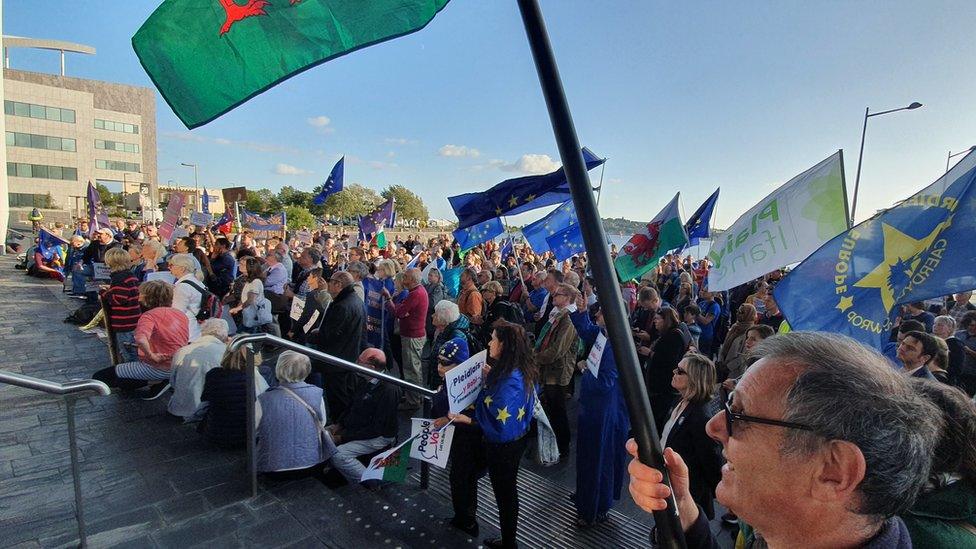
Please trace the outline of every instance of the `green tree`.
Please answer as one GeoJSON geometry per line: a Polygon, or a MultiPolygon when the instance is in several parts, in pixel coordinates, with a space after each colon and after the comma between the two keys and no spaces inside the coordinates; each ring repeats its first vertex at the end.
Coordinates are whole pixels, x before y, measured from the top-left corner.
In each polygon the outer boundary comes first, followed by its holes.
{"type": "Polygon", "coordinates": [[[318,223],[316,219],[308,209],[302,206],[291,205],[287,205],[284,209],[286,213],[286,219],[287,225],[290,230],[295,230],[299,229],[303,226],[313,230],[317,227],[318,223]]]}
{"type": "Polygon", "coordinates": [[[116,203],[118,199],[117,195],[109,190],[106,186],[100,183],[96,183],[96,189],[99,195],[99,197],[103,205],[107,207],[116,203]]]}
{"type": "Polygon", "coordinates": [[[278,200],[283,204],[287,206],[300,206],[307,209],[315,216],[321,216],[324,212],[324,205],[316,205],[312,203],[314,196],[318,193],[302,191],[289,186],[285,186],[278,192],[278,200]]]}
{"type": "Polygon", "coordinates": [[[422,199],[414,193],[402,185],[391,185],[381,193],[382,199],[387,200],[392,196],[395,200],[398,219],[414,219],[426,221],[429,219],[429,212],[422,199]]]}
{"type": "MultiPolygon", "coordinates": [[[[353,184],[344,187],[342,191],[329,196],[323,208],[324,213],[345,218],[358,215],[364,215],[375,209],[383,200],[376,191],[357,184],[353,184]]],[[[321,185],[312,191],[316,195],[321,189],[321,185]]]]}
{"type": "Polygon", "coordinates": [[[244,207],[249,211],[263,215],[280,212],[283,208],[283,204],[273,192],[267,189],[260,189],[256,191],[247,190],[247,200],[244,207]]]}

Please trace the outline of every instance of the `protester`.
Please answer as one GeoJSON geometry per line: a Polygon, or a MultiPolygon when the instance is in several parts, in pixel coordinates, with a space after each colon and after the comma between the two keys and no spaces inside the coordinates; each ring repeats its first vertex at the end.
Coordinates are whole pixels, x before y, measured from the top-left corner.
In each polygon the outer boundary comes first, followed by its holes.
{"type": "Polygon", "coordinates": [[[700,299],[697,304],[700,312],[696,314],[695,320],[701,331],[697,346],[702,355],[707,357],[711,357],[713,353],[713,345],[720,316],[721,310],[721,306],[716,301],[711,292],[703,290],[700,294],[700,299]]]}
{"type": "MultiPolygon", "coordinates": [[[[903,522],[894,515],[908,510],[925,481],[943,422],[938,409],[914,391],[907,379],[891,369],[878,354],[845,337],[827,334],[795,332],[766,339],[755,350],[762,358],[746,371],[724,410],[710,420],[706,427],[709,436],[721,443],[727,462],[716,490],[717,501],[734,512],[761,536],[768,547],[912,547],[903,522]]],[[[688,466],[676,451],[664,451],[679,517],[689,547],[717,547],[704,515],[690,495],[688,466]]],[[[628,467],[631,478],[630,491],[636,503],[647,511],[664,510],[670,490],[662,484],[660,473],[634,459],[628,467]]],[[[627,451],[636,456],[636,444],[630,440],[627,451]]]]}
{"type": "Polygon", "coordinates": [[[568,455],[571,441],[570,427],[566,409],[566,401],[569,394],[570,383],[574,375],[579,338],[569,314],[576,310],[576,299],[579,294],[578,290],[569,284],[561,283],[552,288],[550,295],[550,301],[553,305],[550,315],[536,338],[534,348],[536,364],[538,368],[542,385],[541,402],[555,434],[560,455],[568,455]]]}
{"type": "Polygon", "coordinates": [[[714,394],[716,376],[714,364],[706,357],[700,354],[689,353],[678,363],[671,381],[672,387],[680,394],[680,399],[673,408],[661,433],[661,445],[683,456],[689,472],[689,490],[694,501],[703,511],[710,521],[714,517],[713,501],[715,488],[721,477],[720,446],[706,434],[705,426],[709,419],[708,405],[714,394]]]}
{"type": "Polygon", "coordinates": [[[304,382],[311,370],[311,363],[307,356],[291,351],[284,351],[278,357],[275,370],[279,385],[261,394],[256,402],[255,421],[257,432],[257,468],[259,472],[307,471],[331,458],[335,452],[335,446],[329,444],[325,431],[327,417],[322,389],[304,382]]]}
{"type": "Polygon", "coordinates": [[[111,248],[105,254],[106,265],[111,271],[110,284],[103,291],[101,296],[105,317],[115,339],[115,343],[121,362],[136,362],[138,358],[134,336],[136,327],[142,312],[139,301],[139,281],[130,269],[131,261],[128,253],[120,248],[111,248]]]}
{"type": "MultiPolygon", "coordinates": [[[[379,481],[372,479],[360,482],[366,467],[356,458],[388,448],[394,441],[397,431],[397,409],[401,391],[398,386],[381,382],[377,379],[371,378],[360,383],[351,397],[349,407],[339,416],[337,422],[327,427],[329,438],[338,447],[330,460],[331,465],[337,470],[351,483],[361,483],[365,488],[373,490],[379,487],[379,481]]],[[[371,348],[363,351],[356,361],[359,365],[381,372],[387,370],[387,362],[383,352],[379,349],[371,348]]]]}
{"type": "Polygon", "coordinates": [[[461,314],[467,316],[470,322],[475,325],[480,327],[483,322],[482,316],[484,311],[483,300],[476,284],[477,274],[473,269],[469,268],[463,271],[460,278],[461,284],[461,289],[457,299],[457,303],[461,314]]]}
{"type": "Polygon", "coordinates": [[[174,254],[167,261],[169,270],[177,280],[174,286],[172,307],[184,313],[189,331],[190,341],[194,341],[201,335],[197,316],[200,311],[202,297],[205,289],[201,282],[202,275],[196,269],[193,256],[187,254],[174,254]]]}
{"type": "Polygon", "coordinates": [[[138,348],[138,360],[119,364],[113,367],[105,368],[94,373],[91,378],[104,382],[111,387],[118,387],[122,389],[133,389],[145,386],[146,382],[157,382],[153,395],[159,394],[166,388],[170,373],[173,355],[189,341],[189,333],[185,315],[180,311],[170,306],[173,299],[173,286],[163,281],[151,281],[142,284],[139,289],[139,301],[143,311],[135,327],[134,340],[138,348]]]}
{"type": "Polygon", "coordinates": [[[480,289],[484,304],[484,319],[479,332],[479,338],[485,347],[491,336],[492,327],[497,320],[501,319],[518,324],[522,324],[523,318],[520,308],[508,301],[507,295],[498,281],[493,280],[485,283],[480,289]]]}
{"type": "MultiPolygon", "coordinates": [[[[354,291],[352,276],[347,272],[340,271],[332,275],[329,284],[329,291],[334,298],[325,313],[317,336],[311,340],[321,352],[355,363],[360,353],[360,340],[365,328],[365,307],[363,302],[354,291]]],[[[340,418],[349,406],[354,388],[354,374],[340,368],[326,364],[316,362],[312,367],[320,373],[322,386],[326,392],[330,418],[340,418]]]]}
{"type": "Polygon", "coordinates": [[[955,337],[956,329],[956,321],[952,316],[946,315],[942,315],[935,318],[933,322],[933,334],[945,341],[948,352],[947,362],[943,367],[947,372],[948,382],[952,385],[962,387],[960,381],[966,358],[966,354],[964,350],[964,346],[960,340],[955,337]]]}
{"type": "Polygon", "coordinates": [[[194,342],[178,350],[174,355],[170,381],[173,393],[166,410],[172,415],[182,417],[186,423],[202,418],[201,401],[206,374],[212,369],[219,367],[227,348],[228,332],[228,323],[222,319],[208,319],[201,324],[201,337],[194,342]]]}
{"type": "Polygon", "coordinates": [[[745,369],[744,358],[746,334],[749,329],[754,326],[758,318],[755,307],[750,304],[744,303],[738,307],[735,323],[731,326],[719,351],[716,363],[719,382],[723,381],[728,378],[738,378],[745,369]]]}
{"type": "Polygon", "coordinates": [[[327,288],[328,283],[322,276],[323,272],[321,268],[313,268],[304,277],[307,290],[303,299],[304,305],[298,318],[292,325],[292,329],[289,335],[291,340],[302,345],[306,344],[311,333],[317,330],[322,321],[325,312],[332,301],[332,297],[327,288]]]}
{"type": "Polygon", "coordinates": [[[483,387],[476,401],[475,417],[471,418],[460,413],[448,416],[457,423],[479,426],[484,436],[486,461],[499,515],[501,538],[490,538],[483,541],[485,547],[493,548],[498,547],[511,548],[518,547],[516,542],[519,501],[516,481],[521,460],[528,442],[526,435],[534,415],[536,384],[539,376],[525,330],[520,326],[504,321],[498,321],[488,348],[488,361],[483,387]]]}
{"type": "Polygon", "coordinates": [[[651,347],[642,347],[637,351],[649,357],[645,374],[645,381],[652,410],[659,433],[663,427],[676,395],[671,385],[672,372],[689,347],[689,342],[680,332],[677,311],[672,308],[660,308],[655,315],[655,327],[660,336],[651,347]]]}
{"type": "Polygon", "coordinates": [[[976,311],[969,311],[964,314],[959,325],[960,330],[956,332],[955,337],[963,346],[963,350],[965,358],[959,377],[959,382],[962,387],[971,398],[976,394],[976,311]]]}
{"type": "MultiPolygon", "coordinates": [[[[387,300],[387,308],[399,322],[403,376],[405,380],[417,385],[424,386],[424,375],[421,356],[426,339],[426,325],[428,298],[425,288],[421,283],[421,269],[413,268],[403,272],[402,280],[404,288],[408,290],[408,295],[402,302],[395,304],[391,301],[389,292],[384,288],[383,295],[387,300]]],[[[417,410],[422,403],[421,395],[409,392],[405,397],[403,409],[410,410],[417,410]]]]}
{"type": "Polygon", "coordinates": [[[569,316],[586,349],[591,349],[598,339],[603,341],[602,351],[590,350],[598,355],[584,362],[579,392],[579,406],[576,451],[576,490],[573,500],[578,515],[577,527],[586,527],[606,521],[614,500],[619,500],[626,464],[624,445],[630,426],[628,412],[618,382],[618,372],[612,348],[607,336],[604,319],[599,303],[595,304],[587,311],[585,297],[576,293],[576,310],[569,316]]]}
{"type": "MultiPolygon", "coordinates": [[[[221,360],[220,367],[209,370],[205,376],[204,387],[201,396],[201,406],[205,408],[198,430],[206,440],[222,448],[239,448],[245,446],[247,430],[247,350],[245,346],[235,351],[227,350],[221,360]]],[[[256,397],[265,391],[268,387],[255,366],[254,371],[256,397]]]]}
{"type": "Polygon", "coordinates": [[[897,357],[902,364],[902,371],[905,375],[935,380],[934,377],[926,366],[938,354],[938,347],[933,336],[927,333],[919,331],[911,331],[906,334],[899,344],[897,351],[897,357]]]}
{"type": "Polygon", "coordinates": [[[213,272],[213,276],[211,283],[208,287],[218,297],[223,298],[229,291],[234,279],[235,262],[233,257],[230,252],[231,244],[229,240],[223,236],[215,240],[211,259],[210,261],[213,272]]]}

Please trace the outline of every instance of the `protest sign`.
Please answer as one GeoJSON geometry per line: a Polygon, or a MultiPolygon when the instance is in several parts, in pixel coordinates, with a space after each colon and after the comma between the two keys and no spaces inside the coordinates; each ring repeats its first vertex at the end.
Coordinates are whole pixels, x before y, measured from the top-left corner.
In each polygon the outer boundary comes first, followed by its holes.
{"type": "Polygon", "coordinates": [[[487,351],[485,350],[472,356],[464,362],[447,372],[445,379],[447,390],[450,413],[457,414],[475,402],[483,384],[482,368],[486,362],[487,351]]]}
{"type": "Polygon", "coordinates": [[[105,263],[95,262],[93,264],[93,279],[86,281],[85,292],[97,292],[100,290],[100,286],[108,284],[111,279],[111,270],[105,263]]]}
{"type": "Polygon", "coordinates": [[[391,294],[394,290],[392,279],[381,280],[373,277],[363,280],[365,294],[366,316],[366,335],[367,343],[371,346],[382,349],[384,345],[384,339],[386,331],[387,316],[385,312],[382,290],[386,288],[391,294]]]}
{"type": "Polygon", "coordinates": [[[439,429],[434,427],[434,419],[422,418],[412,418],[411,436],[415,439],[410,452],[410,457],[433,464],[442,468],[446,468],[453,438],[454,425],[446,425],[439,429]]]}
{"type": "Polygon", "coordinates": [[[305,300],[297,296],[293,298],[290,314],[290,318],[297,321],[300,317],[305,305],[305,300]]]}
{"type": "Polygon", "coordinates": [[[309,321],[303,326],[303,331],[307,334],[316,326],[318,321],[320,317],[320,312],[316,309],[311,316],[309,321]]]}
{"type": "Polygon", "coordinates": [[[213,220],[213,216],[211,213],[197,212],[192,212],[190,216],[190,223],[198,227],[204,227],[210,224],[213,220]]]}
{"type": "Polygon", "coordinates": [[[311,232],[307,230],[300,230],[295,233],[295,239],[300,243],[307,245],[311,245],[313,241],[311,232]]]}
{"type": "Polygon", "coordinates": [[[156,280],[161,280],[167,282],[174,285],[176,280],[174,275],[167,271],[153,271],[151,272],[147,272],[145,278],[145,282],[156,280]]]}
{"type": "Polygon", "coordinates": [[[594,377],[598,377],[599,369],[602,358],[606,345],[607,337],[601,332],[597,337],[591,349],[586,362],[586,367],[594,377]]]}
{"type": "Polygon", "coordinates": [[[169,242],[173,237],[173,233],[179,221],[180,213],[185,203],[186,199],[185,195],[179,192],[173,192],[170,197],[166,210],[163,221],[158,230],[160,238],[165,242],[169,242]]]}

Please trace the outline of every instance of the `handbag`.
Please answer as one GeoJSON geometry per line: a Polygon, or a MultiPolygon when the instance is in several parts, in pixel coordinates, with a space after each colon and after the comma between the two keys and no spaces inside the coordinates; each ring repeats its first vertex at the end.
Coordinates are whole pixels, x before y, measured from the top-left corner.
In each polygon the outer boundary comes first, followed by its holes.
{"type": "Polygon", "coordinates": [[[249,328],[253,328],[273,322],[272,306],[270,301],[262,295],[258,295],[253,303],[242,310],[242,321],[245,327],[249,328]]]}
{"type": "Polygon", "coordinates": [[[551,466],[557,464],[560,459],[560,455],[555,435],[548,418],[540,401],[537,397],[535,400],[533,413],[537,423],[537,447],[536,458],[538,463],[545,467],[551,466]]]}

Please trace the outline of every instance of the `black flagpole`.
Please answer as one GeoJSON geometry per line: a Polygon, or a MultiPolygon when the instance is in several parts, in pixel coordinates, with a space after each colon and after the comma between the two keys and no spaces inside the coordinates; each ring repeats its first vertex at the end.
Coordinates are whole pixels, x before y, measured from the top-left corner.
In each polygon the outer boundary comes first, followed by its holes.
{"type": "MultiPolygon", "coordinates": [[[[641,462],[660,470],[664,475],[664,482],[670,486],[670,482],[637,356],[616,275],[606,243],[607,242],[582,156],[580,146],[542,15],[537,0],[517,0],[549,113],[563,166],[569,185],[596,285],[620,377],[622,390],[630,413],[632,428],[639,450],[638,454],[641,462]]],[[[668,509],[654,513],[658,545],[662,547],[685,548],[685,540],[672,495],[668,500],[668,509]]]]}

